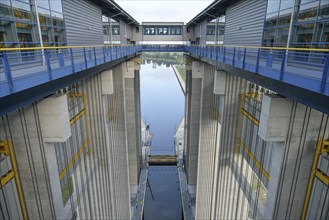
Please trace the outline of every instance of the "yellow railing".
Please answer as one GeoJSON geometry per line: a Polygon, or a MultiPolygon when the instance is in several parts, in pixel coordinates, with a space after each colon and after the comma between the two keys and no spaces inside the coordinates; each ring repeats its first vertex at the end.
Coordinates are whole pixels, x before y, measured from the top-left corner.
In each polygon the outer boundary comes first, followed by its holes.
{"type": "Polygon", "coordinates": [[[33,50],[49,50],[58,49],[56,50],[64,49],[68,49],[73,48],[71,49],[78,48],[90,48],[111,47],[117,47],[122,46],[126,47],[131,46],[136,46],[134,45],[125,45],[117,44],[114,44],[110,45],[94,45],[76,46],[63,46],[39,47],[32,47],[14,48],[0,48],[0,52],[3,51],[10,51],[33,50]]]}
{"type": "Polygon", "coordinates": [[[270,176],[267,171],[263,168],[261,164],[257,159],[248,149],[241,139],[239,137],[238,142],[238,143],[247,154],[250,158],[255,164],[259,169],[263,175],[264,175],[267,180],[267,182],[270,178],[270,176]]]}
{"type": "Polygon", "coordinates": [[[193,46],[198,46],[217,47],[238,48],[261,49],[268,50],[293,51],[306,51],[321,52],[325,52],[329,53],[329,49],[310,48],[302,48],[284,47],[274,47],[256,46],[251,46],[233,45],[220,45],[206,44],[208,45],[203,44],[201,45],[190,45],[193,46]]]}
{"type": "Polygon", "coordinates": [[[305,220],[308,210],[313,187],[313,185],[315,177],[317,177],[321,181],[328,186],[329,186],[329,177],[327,176],[321,171],[317,168],[319,156],[323,153],[329,153],[329,141],[325,141],[322,137],[318,140],[313,162],[307,190],[302,214],[302,220],[305,220]]]}
{"type": "Polygon", "coordinates": [[[63,179],[65,175],[68,171],[74,164],[74,162],[78,159],[80,155],[89,143],[89,140],[86,140],[83,144],[79,149],[77,152],[72,158],[66,166],[60,173],[59,175],[59,179],[61,180],[63,179]]]}
{"type": "Polygon", "coordinates": [[[1,185],[3,186],[9,182],[13,177],[15,178],[15,182],[18,195],[21,207],[22,215],[23,215],[23,219],[26,220],[28,219],[27,211],[24,197],[18,171],[17,166],[15,154],[13,149],[12,142],[9,140],[3,140],[5,141],[0,141],[0,153],[2,153],[10,157],[11,164],[13,169],[8,172],[7,173],[5,177],[1,177],[1,185]]]}
{"type": "MultiPolygon", "coordinates": [[[[207,45],[201,44],[203,45],[190,45],[193,46],[200,46],[205,47],[203,46],[212,47],[221,47],[234,48],[259,49],[267,50],[294,51],[307,51],[320,52],[329,53],[329,49],[311,48],[307,48],[277,47],[253,46],[232,45],[215,45],[211,44],[207,45]]],[[[136,45],[116,44],[105,44],[103,45],[91,45],[71,46],[66,46],[36,47],[13,48],[0,48],[0,51],[10,51],[31,50],[46,50],[55,49],[86,48],[91,48],[96,47],[94,48],[103,47],[113,47],[126,46],[124,47],[133,46],[144,46],[142,45],[136,45]]],[[[172,46],[185,46],[183,45],[169,45],[172,46]]],[[[145,45],[148,46],[159,46],[157,45],[145,45]]]]}

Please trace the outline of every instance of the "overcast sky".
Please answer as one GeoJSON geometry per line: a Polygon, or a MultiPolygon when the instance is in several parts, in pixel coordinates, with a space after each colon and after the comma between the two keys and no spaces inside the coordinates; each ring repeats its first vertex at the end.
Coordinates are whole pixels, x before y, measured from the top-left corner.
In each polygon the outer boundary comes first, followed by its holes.
{"type": "Polygon", "coordinates": [[[148,21],[178,21],[187,23],[210,4],[214,0],[114,0],[136,20],[140,23],[148,21]]]}

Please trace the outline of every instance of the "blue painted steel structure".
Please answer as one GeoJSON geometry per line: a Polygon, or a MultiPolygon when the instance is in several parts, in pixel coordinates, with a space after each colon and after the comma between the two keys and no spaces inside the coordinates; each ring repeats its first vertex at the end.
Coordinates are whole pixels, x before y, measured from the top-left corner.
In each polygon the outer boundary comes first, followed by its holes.
{"type": "MultiPolygon", "coordinates": [[[[284,48],[270,48],[218,46],[196,46],[174,45],[144,45],[140,46],[107,46],[85,47],[38,48],[28,48],[24,50],[5,49],[1,49],[0,84],[0,98],[15,94],[15,93],[65,77],[113,61],[117,61],[131,55],[141,52],[187,52],[200,59],[204,58],[230,66],[255,76],[262,76],[264,80],[274,80],[278,83],[284,83],[284,86],[289,85],[309,91],[316,95],[321,96],[321,100],[329,100],[329,51],[324,50],[318,51],[307,50],[303,51],[284,48]],[[309,63],[299,62],[300,59],[304,61],[306,56],[309,63]]],[[[329,112],[328,104],[317,109],[325,109],[325,112],[329,112]]],[[[311,107],[317,108],[317,104],[311,105],[311,107]]],[[[280,93],[280,88],[274,91],[280,93]]],[[[258,81],[257,83],[262,86],[262,82],[258,81]]],[[[298,99],[300,100],[303,95],[302,93],[298,99]]],[[[309,104],[309,101],[303,104],[309,104]]]]}

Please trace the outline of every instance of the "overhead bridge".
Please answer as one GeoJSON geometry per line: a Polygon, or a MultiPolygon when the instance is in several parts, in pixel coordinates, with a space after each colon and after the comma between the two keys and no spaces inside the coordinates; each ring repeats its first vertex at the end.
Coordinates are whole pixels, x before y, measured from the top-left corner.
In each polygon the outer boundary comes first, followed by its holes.
{"type": "Polygon", "coordinates": [[[32,101],[50,94],[68,85],[93,73],[102,71],[123,61],[131,58],[142,52],[187,52],[195,59],[200,59],[226,71],[230,72],[257,84],[263,86],[292,99],[329,114],[329,104],[328,100],[329,92],[329,57],[328,50],[324,49],[286,48],[218,45],[214,46],[158,45],[137,45],[129,46],[125,45],[107,46],[77,46],[18,48],[0,48],[2,54],[1,61],[0,88],[0,103],[1,107],[0,115],[32,101]],[[310,64],[304,61],[306,57],[312,57],[312,68],[304,68],[310,64]],[[26,102],[19,105],[22,100],[26,102]],[[28,93],[29,98],[24,97],[28,93]]]}

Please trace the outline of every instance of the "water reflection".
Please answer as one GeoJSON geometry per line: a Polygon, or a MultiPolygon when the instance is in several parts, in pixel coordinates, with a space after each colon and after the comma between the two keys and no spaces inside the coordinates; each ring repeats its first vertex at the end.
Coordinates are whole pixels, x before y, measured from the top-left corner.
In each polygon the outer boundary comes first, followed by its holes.
{"type": "MultiPolygon", "coordinates": [[[[177,80],[171,67],[167,69],[163,64],[156,69],[152,69],[152,64],[146,64],[141,66],[141,105],[142,117],[146,119],[147,123],[150,124],[153,135],[152,146],[154,148],[168,148],[174,149],[173,137],[175,132],[175,129],[179,124],[183,117],[184,111],[184,97],[177,80]]],[[[164,152],[154,152],[154,154],[172,154],[173,152],[162,151],[164,152]]]]}
{"type": "MultiPolygon", "coordinates": [[[[172,68],[165,65],[161,65],[159,60],[158,63],[150,61],[150,63],[145,62],[141,69],[141,106],[142,116],[150,125],[153,136],[151,149],[154,148],[161,150],[151,150],[151,154],[174,154],[174,146],[173,139],[176,128],[179,124],[183,117],[184,111],[184,97],[172,68]]],[[[144,211],[144,219],[182,219],[182,211],[177,170],[176,166],[153,166],[149,168],[149,181],[154,197],[153,201],[149,187],[146,189],[146,193],[144,211]]]]}
{"type": "Polygon", "coordinates": [[[146,220],[151,219],[149,220],[157,219],[176,220],[174,219],[181,220],[182,218],[182,210],[178,179],[177,168],[176,166],[153,166],[149,168],[149,181],[154,198],[152,201],[152,196],[149,187],[146,189],[146,193],[145,197],[146,201],[144,208],[144,219],[146,220]]]}

